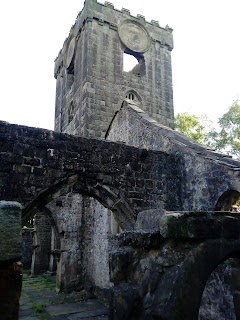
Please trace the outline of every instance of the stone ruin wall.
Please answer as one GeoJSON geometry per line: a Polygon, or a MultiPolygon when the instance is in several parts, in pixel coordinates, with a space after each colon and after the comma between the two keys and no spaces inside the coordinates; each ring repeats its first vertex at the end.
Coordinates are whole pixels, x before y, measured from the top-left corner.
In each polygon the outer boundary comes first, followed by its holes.
{"type": "MultiPolygon", "coordinates": [[[[154,119],[162,124],[173,128],[173,108],[171,63],[172,37],[170,28],[163,29],[155,22],[147,23],[143,16],[132,17],[128,10],[117,11],[111,4],[107,3],[103,5],[89,0],[78,17],[55,62],[55,76],[57,80],[56,99],[55,127],[57,131],[89,137],[97,137],[104,138],[107,131],[109,140],[120,141],[144,148],[150,148],[170,152],[172,147],[166,138],[161,146],[150,140],[146,132],[147,127],[138,127],[136,135],[135,127],[128,123],[125,127],[115,127],[116,119],[109,131],[109,126],[115,114],[119,111],[123,101],[129,92],[134,93],[138,105],[154,119]],[[143,54],[135,55],[139,60],[144,61],[140,75],[123,72],[123,53],[129,51],[120,40],[117,29],[127,18],[135,21],[145,27],[151,38],[151,42],[149,50],[143,54]]],[[[61,236],[61,257],[58,263],[61,277],[58,282],[63,283],[66,290],[71,290],[82,285],[94,286],[103,289],[112,287],[109,276],[108,254],[111,248],[111,238],[119,229],[112,213],[95,200],[84,196],[72,194],[61,198],[61,207],[56,207],[56,201],[48,205],[49,210],[58,216],[59,232],[61,236]]],[[[51,240],[48,239],[50,253],[52,251],[51,240]]],[[[185,199],[196,208],[198,204],[185,199]]],[[[185,210],[190,209],[186,203],[185,210]]],[[[198,199],[205,199],[200,196],[198,199]]]]}
{"type": "MultiPolygon", "coordinates": [[[[56,172],[52,173],[53,176],[62,177],[65,175],[61,168],[65,168],[66,172],[75,172],[71,170],[72,166],[71,162],[77,154],[78,147],[85,150],[86,156],[81,162],[85,172],[81,172],[81,177],[86,171],[92,174],[92,169],[96,170],[99,174],[99,167],[101,170],[98,182],[105,181],[105,185],[111,181],[120,181],[119,165],[122,165],[123,174],[121,176],[121,181],[128,176],[127,183],[124,183],[124,187],[120,190],[123,192],[130,189],[131,193],[125,197],[130,201],[132,194],[132,190],[137,188],[137,180],[138,182],[140,177],[144,182],[148,182],[149,178],[156,179],[152,183],[163,179],[164,184],[168,183],[169,177],[174,177],[174,179],[171,190],[175,185],[175,189],[178,188],[177,178],[171,174],[174,172],[168,170],[176,168],[176,176],[180,171],[181,167],[178,167],[180,158],[175,158],[172,163],[173,167],[170,169],[169,156],[167,152],[172,153],[170,152],[176,153],[173,147],[177,148],[178,152],[182,151],[181,155],[185,159],[190,159],[191,157],[195,160],[198,156],[201,161],[205,174],[205,175],[209,175],[208,170],[212,169],[214,173],[216,167],[218,171],[223,170],[224,174],[224,182],[223,180],[223,174],[220,180],[216,180],[215,191],[218,187],[217,195],[220,190],[224,191],[231,182],[234,189],[234,183],[238,183],[239,179],[238,174],[239,168],[236,161],[232,160],[228,157],[223,156],[205,148],[169,129],[152,121],[149,117],[141,111],[141,117],[138,116],[135,109],[130,107],[126,109],[129,111],[129,120],[132,115],[131,111],[136,114],[132,118],[133,123],[137,119],[143,125],[139,127],[149,126],[149,131],[152,131],[154,134],[148,137],[152,136],[154,141],[156,142],[156,135],[159,130],[164,134],[160,140],[161,141],[168,140],[168,149],[163,152],[156,152],[144,149],[139,149],[121,144],[112,143],[93,139],[89,140],[82,138],[60,134],[39,129],[14,126],[10,125],[2,124],[2,131],[7,133],[3,136],[8,138],[9,145],[8,158],[2,151],[1,155],[5,155],[5,161],[9,160],[12,164],[13,159],[16,159],[16,154],[11,152],[14,150],[20,151],[16,146],[19,146],[18,141],[25,142],[27,145],[23,145],[21,151],[26,150],[30,145],[34,145],[40,141],[42,142],[40,147],[39,144],[36,152],[45,154],[39,161],[43,166],[41,171],[43,175],[39,177],[39,170],[36,176],[34,174],[34,170],[31,170],[32,173],[28,176],[24,175],[27,180],[31,177],[32,184],[35,181],[39,187],[44,185],[39,185],[40,181],[44,181],[45,184],[46,173],[48,173],[47,177],[51,178],[49,174],[56,163],[58,164],[48,153],[43,151],[54,146],[54,154],[62,159],[61,166],[56,172]],[[101,167],[102,164],[100,160],[105,159],[107,150],[110,159],[115,158],[118,156],[121,161],[117,162],[118,168],[116,168],[116,162],[113,161],[114,165],[113,165],[111,160],[107,165],[101,167]],[[105,173],[109,173],[109,169],[117,169],[117,175],[111,172],[111,177],[105,173]],[[93,157],[95,160],[95,166],[91,166],[89,171],[89,162],[93,162],[93,157]],[[92,152],[94,145],[98,152],[98,153],[92,152]],[[45,140],[38,139],[39,136],[44,136],[45,140]],[[124,169],[129,168],[129,165],[132,169],[125,172],[124,169]],[[131,157],[139,159],[137,161],[133,161],[131,157]],[[62,146],[64,145],[67,151],[64,152],[62,146]],[[141,157],[145,155],[147,156],[143,160],[141,157]],[[183,149],[183,142],[185,143],[185,147],[183,149]],[[86,150],[90,150],[90,153],[87,153],[86,150]],[[60,140],[63,144],[58,144],[60,140]],[[204,158],[204,154],[209,157],[204,158]],[[141,169],[141,174],[137,171],[141,169]],[[48,165],[51,169],[47,170],[48,165]],[[110,178],[114,175],[115,179],[110,178]],[[70,147],[71,153],[68,152],[70,147]],[[13,140],[15,144],[11,144],[13,140]],[[201,156],[199,153],[200,149],[201,151],[201,156]],[[204,162],[206,165],[204,168],[204,162]],[[103,175],[104,171],[105,175],[103,175]]],[[[195,217],[204,224],[210,222],[204,226],[209,227],[199,230],[197,227],[195,235],[197,237],[203,235],[212,237],[212,231],[219,232],[221,233],[216,235],[224,238],[227,245],[234,235],[235,238],[239,236],[239,231],[237,219],[232,213],[231,217],[223,216],[221,228],[213,228],[211,224],[211,217],[208,217],[203,211],[202,216],[195,217]],[[202,233],[203,231],[208,233],[206,234],[202,233]]],[[[111,275],[111,280],[113,279],[118,285],[119,276],[124,277],[119,280],[126,279],[130,280],[135,279],[139,285],[139,280],[144,276],[145,269],[149,264],[149,258],[145,259],[144,256],[148,255],[148,247],[142,251],[142,244],[146,245],[141,242],[141,226],[138,225],[140,229],[135,229],[139,232],[133,235],[140,236],[140,247],[136,250],[140,253],[143,252],[144,263],[138,264],[138,256],[134,256],[137,260],[133,260],[134,264],[138,265],[138,274],[134,274],[134,269],[129,273],[124,272],[124,274],[115,269],[114,271],[116,274],[111,275]]],[[[24,161],[24,154],[22,157],[18,156],[17,159],[18,163],[14,165],[14,169],[11,175],[15,174],[16,185],[13,186],[9,185],[7,190],[5,190],[6,194],[11,194],[12,196],[11,188],[16,188],[17,182],[20,176],[19,169],[21,169],[21,165],[25,168],[27,168],[24,161]]],[[[131,267],[132,260],[117,259],[127,257],[129,252],[131,258],[131,253],[136,249],[133,250],[124,251],[126,252],[120,250],[118,256],[115,251],[115,257],[124,267],[123,271],[131,267]]],[[[181,234],[182,226],[185,225],[188,220],[185,218],[185,224],[182,220],[181,228],[179,228],[180,218],[179,216],[177,223],[178,229],[173,229],[169,237],[178,236],[186,238],[187,235],[181,234]]],[[[160,260],[159,264],[161,265],[166,263],[165,258],[168,260],[171,267],[174,260],[175,270],[178,271],[178,257],[176,256],[177,259],[168,259],[168,256],[164,257],[164,261],[160,260]]],[[[150,254],[154,253],[154,256],[150,260],[153,258],[153,261],[157,257],[161,258],[162,252],[150,252],[150,254]]],[[[60,198],[54,203],[55,207],[53,208],[55,212],[56,206],[61,208],[60,198]]],[[[152,279],[149,289],[154,290],[156,284],[152,279]]],[[[166,200],[169,196],[169,188],[165,188],[165,192],[166,200]]],[[[217,248],[221,260],[221,253],[222,247],[218,246],[217,248]]],[[[184,190],[187,196],[188,191],[191,191],[192,186],[189,184],[189,190],[184,190]]],[[[213,203],[210,196],[208,199],[208,206],[213,203]]],[[[141,285],[148,290],[147,282],[145,282],[141,285]]],[[[138,213],[138,218],[144,216],[144,212],[138,213]]],[[[168,266],[165,265],[164,273],[168,273],[168,266]]],[[[162,212],[161,210],[154,210],[161,216],[162,212]]],[[[149,302],[146,295],[146,301],[144,301],[146,307],[149,302]]],[[[191,178],[193,173],[185,171],[191,178]]],[[[144,191],[148,187],[146,183],[143,187],[144,191]]],[[[190,230],[188,236],[192,237],[192,230],[190,230]]],[[[153,193],[157,191],[157,188],[151,189],[153,193]]],[[[202,175],[201,179],[203,182],[206,177],[202,175]]],[[[145,281],[149,275],[151,279],[151,273],[146,275],[145,281]]],[[[66,206],[64,210],[70,211],[70,209],[66,206]]],[[[119,124],[119,128],[122,128],[120,120],[119,124]]],[[[146,229],[146,225],[142,225],[144,230],[146,229]]],[[[174,256],[174,246],[172,249],[172,253],[174,256]]],[[[122,239],[124,241],[125,234],[124,232],[122,239]]],[[[140,134],[144,132],[135,130],[140,134]]],[[[22,188],[20,193],[24,192],[24,188],[22,188]]],[[[151,265],[154,271],[155,265],[151,265]]],[[[114,122],[112,125],[112,129],[114,129],[114,122]]],[[[194,222],[193,218],[189,223],[194,222]]],[[[33,163],[28,159],[28,163],[33,163]]],[[[234,245],[238,245],[237,240],[234,245]]],[[[115,121],[119,120],[116,116],[115,121]]],[[[130,237],[132,236],[131,232],[129,232],[130,237]]],[[[149,203],[149,209],[152,209],[150,205],[149,203]]],[[[6,154],[6,144],[5,146],[5,152],[6,154]]],[[[147,199],[147,195],[145,195],[145,199],[147,199]]],[[[92,218],[88,215],[88,219],[92,218]]],[[[216,219],[216,223],[218,223],[218,219],[216,219]]],[[[68,221],[64,221],[64,225],[68,221]]],[[[62,233],[63,237],[66,233],[62,233]]],[[[183,275],[187,275],[183,271],[183,275]]],[[[158,298],[156,294],[154,298],[158,298]]],[[[135,127],[138,127],[137,122],[135,127]]],[[[16,189],[19,193],[19,188],[16,189]]],[[[204,270],[206,266],[206,261],[205,263],[204,270]]],[[[118,264],[115,265],[118,269],[118,264]]],[[[167,274],[165,279],[168,279],[167,274]]],[[[77,162],[75,159],[73,163],[77,162]]],[[[138,227],[136,223],[135,228],[138,227]]],[[[196,262],[198,262],[197,257],[196,258],[196,262]]],[[[197,278],[199,283],[201,281],[197,278]]],[[[65,216],[64,211],[62,214],[65,216]]],[[[154,205],[156,204],[152,203],[150,204],[154,205]]],[[[148,243],[148,237],[146,242],[148,243]]],[[[134,205],[135,201],[132,202],[134,205]]],[[[131,238],[128,240],[132,241],[131,238]]],[[[60,218],[61,214],[59,214],[60,218]]],[[[43,218],[42,222],[44,222],[43,218]]],[[[159,237],[161,237],[159,233],[159,237]]],[[[63,257],[64,251],[62,255],[63,257]]]]}
{"type": "MultiPolygon", "coordinates": [[[[169,153],[177,152],[177,139],[171,141],[169,137],[173,138],[175,133],[168,129],[160,125],[130,101],[127,102],[123,106],[112,122],[108,132],[107,139],[114,141],[120,141],[124,143],[142,148],[158,150],[169,153]]],[[[203,293],[201,304],[199,311],[199,320],[235,320],[239,318],[239,291],[240,285],[239,276],[240,272],[239,263],[239,259],[231,259],[225,261],[215,269],[209,278],[203,293]]],[[[196,160],[194,154],[187,154],[187,147],[191,147],[196,153],[196,149],[200,148],[201,153],[206,155],[209,159],[212,152],[203,146],[197,144],[185,137],[180,135],[181,143],[185,143],[185,163],[190,161],[189,170],[193,170],[194,164],[189,160],[193,157],[194,161],[198,164],[198,170],[196,171],[199,175],[203,172],[208,172],[205,158],[199,158],[196,160]]],[[[143,217],[143,221],[139,221],[140,227],[143,222],[146,226],[148,221],[143,217]]],[[[211,159],[214,161],[214,152],[211,159]]],[[[184,210],[189,210],[186,206],[184,210]]],[[[219,171],[219,178],[221,174],[219,171]]]]}

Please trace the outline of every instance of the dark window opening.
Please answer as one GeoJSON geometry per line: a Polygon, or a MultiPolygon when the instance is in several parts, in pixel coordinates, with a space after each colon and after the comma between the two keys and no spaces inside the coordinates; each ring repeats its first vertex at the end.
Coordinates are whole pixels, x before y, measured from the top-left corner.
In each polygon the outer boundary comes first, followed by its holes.
{"type": "Polygon", "coordinates": [[[71,63],[68,69],[67,70],[67,89],[71,89],[72,86],[74,82],[74,63],[71,63]]]}
{"type": "Polygon", "coordinates": [[[128,99],[133,100],[131,101],[137,100],[135,94],[131,92],[127,94],[126,97],[128,99]]]}
{"type": "Polygon", "coordinates": [[[68,110],[68,124],[73,120],[74,114],[75,113],[74,106],[73,102],[72,101],[69,105],[68,110]]]}

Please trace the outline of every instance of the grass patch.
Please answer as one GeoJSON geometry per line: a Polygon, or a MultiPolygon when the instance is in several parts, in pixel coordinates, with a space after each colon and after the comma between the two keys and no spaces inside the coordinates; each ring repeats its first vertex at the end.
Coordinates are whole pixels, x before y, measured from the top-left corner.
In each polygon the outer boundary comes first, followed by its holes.
{"type": "Polygon", "coordinates": [[[46,289],[54,290],[56,286],[56,283],[54,278],[46,276],[45,277],[41,276],[25,276],[23,279],[23,286],[26,287],[33,287],[37,292],[42,291],[46,289]]]}
{"type": "Polygon", "coordinates": [[[41,313],[45,308],[44,304],[34,303],[33,301],[32,306],[32,307],[37,313],[41,313]]]}
{"type": "Polygon", "coordinates": [[[48,315],[44,314],[42,314],[43,310],[44,312],[45,306],[44,304],[40,304],[38,303],[32,302],[32,308],[36,311],[31,314],[31,317],[37,317],[39,320],[43,320],[48,319],[48,315]]]}

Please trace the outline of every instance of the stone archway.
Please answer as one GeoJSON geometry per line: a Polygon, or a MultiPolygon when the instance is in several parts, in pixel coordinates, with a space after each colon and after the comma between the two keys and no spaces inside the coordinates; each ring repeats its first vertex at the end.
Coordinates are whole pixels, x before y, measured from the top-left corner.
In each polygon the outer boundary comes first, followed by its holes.
{"type": "Polygon", "coordinates": [[[235,240],[219,239],[217,240],[209,240],[196,245],[194,248],[187,253],[184,260],[181,264],[171,268],[169,270],[163,277],[155,293],[155,298],[152,311],[153,319],[170,320],[189,320],[198,319],[198,316],[203,292],[210,275],[217,266],[230,257],[240,257],[240,240],[235,240]]]}
{"type": "Polygon", "coordinates": [[[239,199],[240,197],[240,192],[230,189],[232,190],[228,190],[223,193],[218,200],[215,209],[215,211],[232,211],[233,207],[239,199]]]}
{"type": "MultiPolygon", "coordinates": [[[[105,289],[110,287],[109,265],[108,258],[110,245],[111,229],[119,221],[126,229],[131,227],[131,211],[125,201],[118,198],[116,193],[105,186],[100,185],[94,186],[90,183],[86,184],[84,180],[78,176],[73,176],[64,181],[61,181],[47,190],[45,190],[37,197],[33,200],[31,204],[24,208],[23,214],[24,220],[29,219],[37,209],[42,215],[39,220],[48,218],[49,227],[53,228],[55,234],[58,235],[58,245],[55,251],[52,255],[58,256],[56,285],[62,290],[67,291],[75,290],[80,286],[88,283],[101,289],[105,289]],[[70,194],[78,196],[82,195],[82,201],[78,209],[81,211],[82,221],[74,221],[71,208],[74,204],[74,201],[70,203],[65,198],[70,194]]],[[[51,257],[51,238],[49,234],[48,248],[45,246],[48,256],[44,258],[48,262],[51,257]]],[[[35,250],[40,252],[39,247],[35,250]]],[[[43,236],[44,239],[48,238],[43,236]]]]}
{"type": "Polygon", "coordinates": [[[116,220],[120,227],[124,230],[133,230],[135,221],[134,214],[132,210],[126,201],[121,196],[120,192],[115,188],[109,188],[109,186],[103,184],[97,183],[95,179],[90,180],[82,175],[73,175],[66,179],[58,182],[42,192],[32,201],[27,206],[23,208],[23,212],[22,216],[23,224],[27,221],[37,212],[42,210],[48,203],[57,198],[68,193],[72,192],[76,192],[93,198],[97,200],[105,207],[111,210],[114,214],[116,220]]]}

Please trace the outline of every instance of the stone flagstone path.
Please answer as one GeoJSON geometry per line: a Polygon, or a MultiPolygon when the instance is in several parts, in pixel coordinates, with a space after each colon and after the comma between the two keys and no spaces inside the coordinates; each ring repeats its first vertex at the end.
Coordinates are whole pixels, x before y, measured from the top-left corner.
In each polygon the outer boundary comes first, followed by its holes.
{"type": "Polygon", "coordinates": [[[32,277],[25,274],[23,276],[23,287],[21,299],[20,317],[19,320],[85,320],[108,320],[108,308],[101,302],[93,299],[85,300],[83,292],[77,292],[69,294],[60,293],[56,293],[55,288],[55,278],[48,276],[37,276],[32,277]]]}

